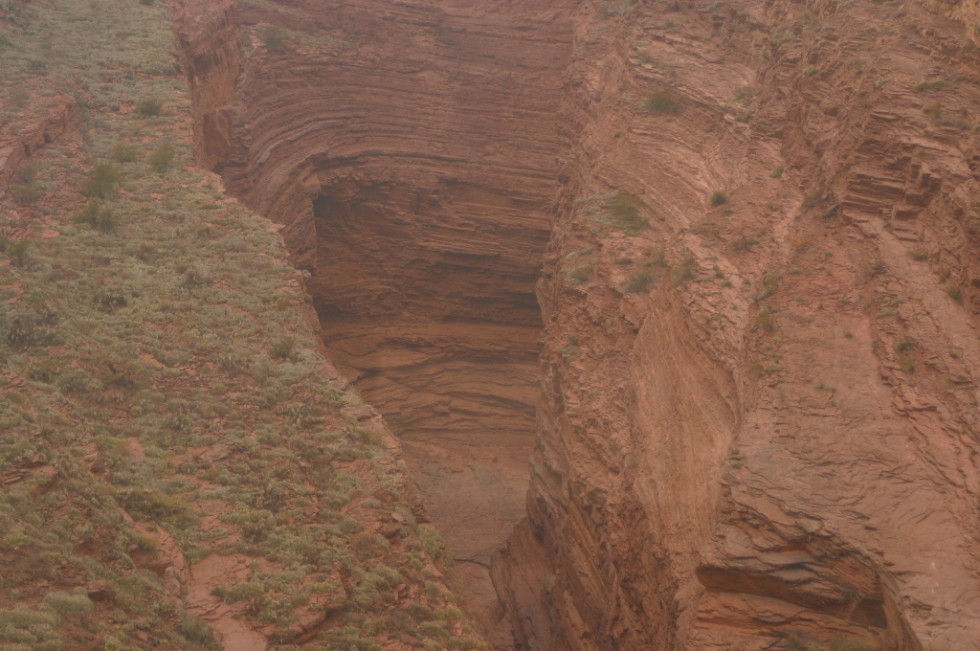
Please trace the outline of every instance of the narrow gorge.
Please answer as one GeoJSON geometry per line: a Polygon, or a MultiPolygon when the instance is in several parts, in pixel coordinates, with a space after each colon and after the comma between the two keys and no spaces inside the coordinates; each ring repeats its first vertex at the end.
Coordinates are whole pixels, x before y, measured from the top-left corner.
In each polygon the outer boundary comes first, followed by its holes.
{"type": "Polygon", "coordinates": [[[487,5],[475,16],[467,3],[447,7],[370,3],[251,8],[227,3],[190,16],[203,31],[187,42],[203,160],[222,174],[230,191],[280,224],[296,264],[310,273],[308,285],[331,359],[398,436],[430,518],[443,535],[470,608],[491,637],[509,646],[510,628],[502,621],[489,574],[491,557],[523,515],[539,385],[538,361],[543,324],[534,291],[552,226],[550,207],[557,189],[556,160],[560,142],[554,124],[563,72],[570,54],[571,23],[561,6],[517,10],[487,5]],[[264,52],[263,40],[278,33],[290,43],[285,52],[264,52]]]}
{"type": "Polygon", "coordinates": [[[966,651],[980,647],[980,317],[980,6],[973,0],[900,1],[514,0],[173,0],[179,44],[194,103],[193,125],[199,163],[221,175],[226,191],[277,224],[311,297],[328,357],[397,436],[428,516],[443,536],[470,614],[496,649],[827,650],[966,651]]]}

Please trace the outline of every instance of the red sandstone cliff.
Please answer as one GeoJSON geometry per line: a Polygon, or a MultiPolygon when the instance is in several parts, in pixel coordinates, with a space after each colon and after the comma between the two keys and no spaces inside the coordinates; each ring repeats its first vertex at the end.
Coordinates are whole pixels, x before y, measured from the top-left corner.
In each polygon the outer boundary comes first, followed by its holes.
{"type": "Polygon", "coordinates": [[[703,649],[821,648],[972,649],[980,645],[977,495],[978,242],[977,53],[959,25],[915,5],[819,2],[800,3],[639,4],[618,17],[598,17],[581,27],[564,114],[573,125],[565,188],[540,294],[547,325],[541,428],[533,464],[528,519],[510,545],[497,579],[530,648],[703,649]],[[616,229],[616,191],[634,198],[643,228],[616,229]],[[525,562],[542,569],[528,581],[525,562]]]}
{"type": "Polygon", "coordinates": [[[403,437],[445,532],[463,559],[483,562],[516,509],[491,512],[520,491],[520,453],[529,443],[538,380],[541,387],[526,520],[496,562],[494,579],[520,643],[530,649],[973,649],[980,646],[977,377],[980,360],[980,195],[977,121],[980,85],[976,2],[541,2],[306,2],[254,6],[185,2],[181,31],[195,93],[202,161],[222,172],[229,189],[281,224],[297,264],[312,271],[310,286],[332,355],[403,437]],[[545,330],[540,377],[535,362],[540,325],[530,291],[547,241],[544,275],[536,287],[545,330]],[[475,527],[453,520],[461,511],[483,521],[475,527]],[[466,478],[463,483],[444,482],[448,470],[466,478]]]}
{"type": "Polygon", "coordinates": [[[280,224],[296,263],[312,272],[309,286],[331,357],[373,405],[383,405],[386,421],[400,436],[427,499],[430,515],[443,531],[475,607],[489,629],[498,615],[487,569],[491,556],[522,516],[528,461],[533,433],[541,320],[533,291],[551,224],[548,210],[557,187],[555,156],[560,144],[554,125],[572,23],[555,7],[529,8],[501,2],[475,8],[472,3],[310,2],[251,7],[233,3],[186,3],[178,13],[184,59],[195,94],[200,161],[222,173],[229,190],[280,224]]]}

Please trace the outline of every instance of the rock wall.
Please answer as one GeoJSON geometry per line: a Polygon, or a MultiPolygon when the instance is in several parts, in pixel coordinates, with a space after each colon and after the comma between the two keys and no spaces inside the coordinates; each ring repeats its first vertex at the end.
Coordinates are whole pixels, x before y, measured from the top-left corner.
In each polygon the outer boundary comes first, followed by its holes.
{"type": "Polygon", "coordinates": [[[531,649],[974,649],[980,644],[977,390],[980,220],[975,2],[691,1],[492,3],[375,0],[353,3],[184,4],[197,12],[184,31],[203,161],[221,171],[229,189],[280,224],[297,264],[307,269],[330,354],[401,435],[433,512],[457,558],[479,570],[463,577],[488,629],[495,625],[481,568],[519,512],[523,456],[536,429],[526,516],[494,563],[493,577],[520,646],[531,649]],[[535,292],[545,321],[543,352],[533,286],[543,248],[546,262],[535,292]]]}
{"type": "MultiPolygon", "coordinates": [[[[427,500],[430,516],[443,532],[471,599],[488,629],[496,625],[496,599],[486,571],[491,555],[522,516],[529,454],[534,431],[541,321],[534,290],[551,226],[550,205],[557,187],[555,158],[560,143],[554,122],[569,45],[570,19],[561,13],[562,0],[527,7],[511,2],[483,3],[432,1],[309,2],[185,5],[184,55],[197,98],[195,119],[203,163],[221,172],[229,191],[280,224],[296,264],[310,271],[309,287],[331,358],[396,431],[427,500]]],[[[498,636],[509,644],[505,625],[498,636]]]]}
{"type": "Polygon", "coordinates": [[[978,284],[977,53],[958,24],[915,4],[815,1],[804,3],[703,2],[599,3],[578,30],[562,119],[569,126],[558,224],[539,291],[546,318],[542,403],[526,520],[497,561],[495,579],[527,649],[785,649],[808,648],[973,649],[980,640],[977,543],[977,290],[978,284]]]}

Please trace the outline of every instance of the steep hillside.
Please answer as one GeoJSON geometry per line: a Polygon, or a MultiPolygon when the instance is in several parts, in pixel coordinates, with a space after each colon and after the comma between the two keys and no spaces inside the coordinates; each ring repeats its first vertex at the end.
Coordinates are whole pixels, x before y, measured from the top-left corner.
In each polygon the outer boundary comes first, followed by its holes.
{"type": "Polygon", "coordinates": [[[153,2],[42,0],[0,3],[0,462],[0,648],[7,651],[73,649],[232,649],[239,651],[297,648],[484,648],[457,607],[436,564],[442,544],[431,528],[420,526],[395,442],[374,410],[364,405],[323,356],[302,273],[290,266],[277,229],[224,194],[219,178],[193,167],[190,97],[178,62],[169,12],[153,2]]]}

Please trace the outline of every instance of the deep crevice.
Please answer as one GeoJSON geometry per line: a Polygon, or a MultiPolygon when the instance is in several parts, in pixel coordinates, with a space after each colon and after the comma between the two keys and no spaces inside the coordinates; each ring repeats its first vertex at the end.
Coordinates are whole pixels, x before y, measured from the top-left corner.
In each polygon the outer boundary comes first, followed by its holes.
{"type": "Polygon", "coordinates": [[[495,594],[489,578],[490,558],[524,514],[527,468],[535,427],[535,407],[538,396],[538,354],[542,325],[534,288],[548,234],[547,225],[515,218],[529,206],[500,190],[458,183],[429,192],[390,182],[356,181],[346,178],[324,186],[314,203],[316,262],[309,285],[321,323],[324,342],[333,361],[371,404],[378,408],[402,441],[405,458],[423,495],[433,524],[442,532],[471,610],[498,645],[507,645],[507,626],[498,620],[495,594]]]}
{"type": "Polygon", "coordinates": [[[530,452],[535,430],[542,321],[534,290],[551,228],[550,208],[558,186],[558,156],[562,146],[557,118],[563,75],[571,54],[574,25],[563,0],[534,5],[369,1],[362,3],[278,3],[273,7],[236,5],[201,7],[182,43],[195,100],[195,125],[201,163],[220,172],[230,193],[279,224],[295,265],[312,273],[308,284],[331,360],[398,434],[415,481],[420,485],[429,515],[446,540],[471,609],[499,649],[511,646],[509,626],[499,620],[497,597],[488,575],[489,560],[524,514],[530,452]],[[242,46],[243,40],[260,44],[262,25],[286,24],[298,38],[280,52],[242,46]]]}

